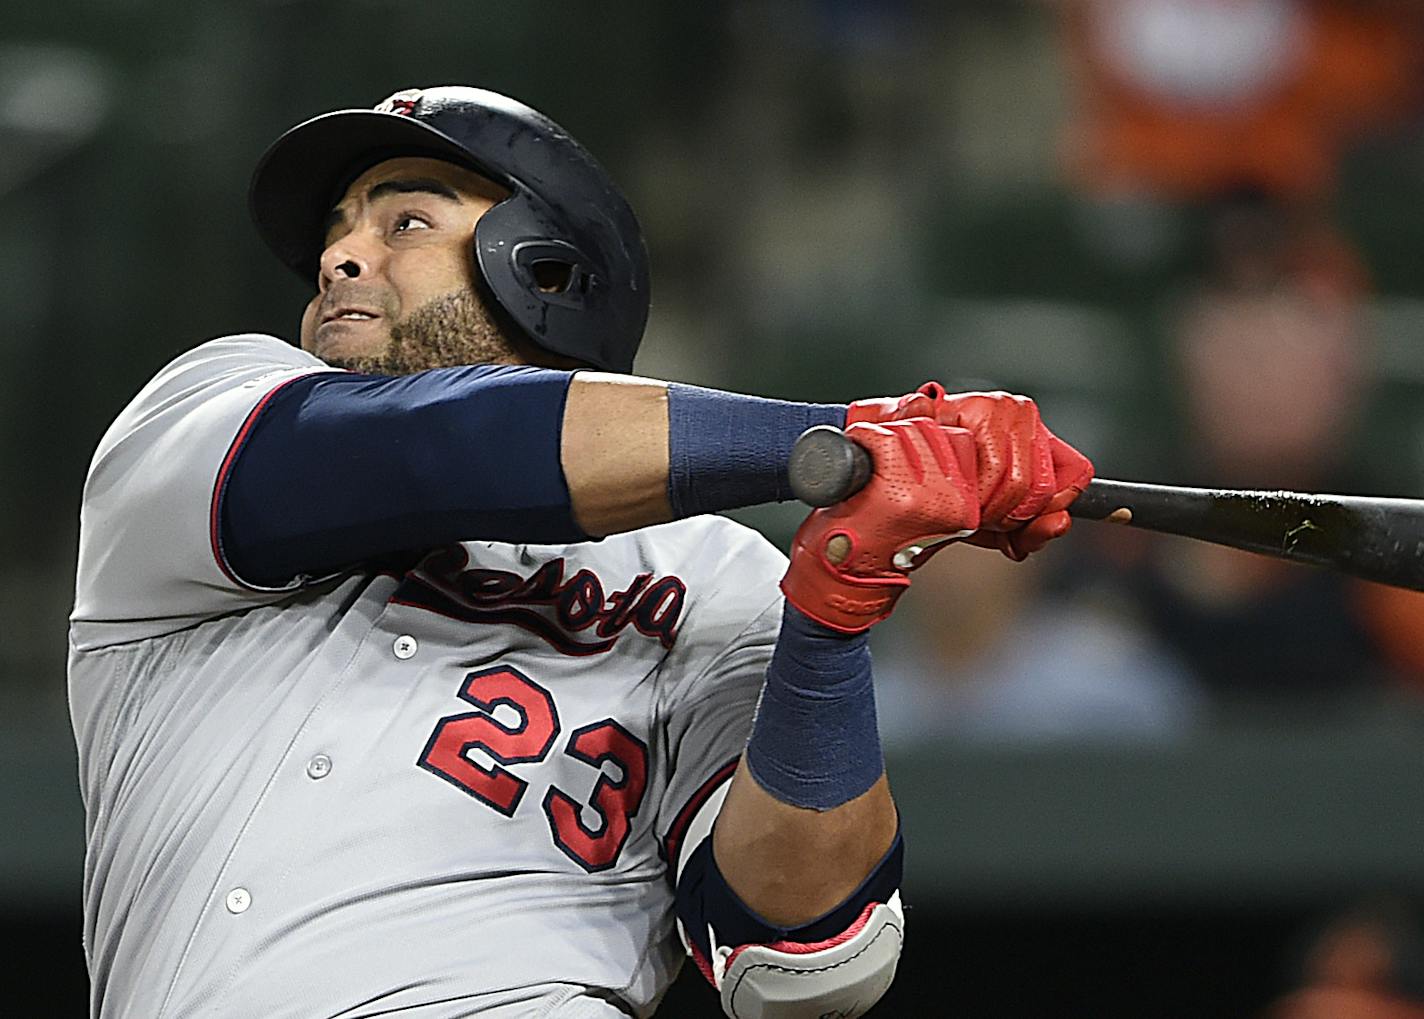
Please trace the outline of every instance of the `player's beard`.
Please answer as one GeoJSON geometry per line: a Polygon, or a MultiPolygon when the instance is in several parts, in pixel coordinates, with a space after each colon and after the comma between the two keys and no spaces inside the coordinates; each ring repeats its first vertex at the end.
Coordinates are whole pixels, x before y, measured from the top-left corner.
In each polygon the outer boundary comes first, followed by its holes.
{"type": "Polygon", "coordinates": [[[384,349],[374,354],[326,359],[334,366],[365,374],[406,375],[438,367],[486,363],[511,364],[522,363],[519,355],[483,302],[472,290],[462,290],[431,300],[392,325],[390,338],[384,349]]]}

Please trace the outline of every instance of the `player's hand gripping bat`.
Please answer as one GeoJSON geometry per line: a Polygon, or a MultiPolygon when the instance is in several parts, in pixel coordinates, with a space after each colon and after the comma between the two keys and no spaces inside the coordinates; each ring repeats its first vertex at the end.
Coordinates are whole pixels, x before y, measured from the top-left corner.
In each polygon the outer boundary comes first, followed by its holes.
{"type": "MultiPolygon", "coordinates": [[[[1198,539],[1292,561],[1321,566],[1380,583],[1424,591],[1424,500],[1192,488],[1095,479],[1068,510],[1074,518],[1108,521],[1198,539]]],[[[847,498],[864,485],[872,470],[869,455],[837,428],[822,425],[806,430],[794,446],[788,469],[793,494],[812,507],[828,506],[847,498]]]]}

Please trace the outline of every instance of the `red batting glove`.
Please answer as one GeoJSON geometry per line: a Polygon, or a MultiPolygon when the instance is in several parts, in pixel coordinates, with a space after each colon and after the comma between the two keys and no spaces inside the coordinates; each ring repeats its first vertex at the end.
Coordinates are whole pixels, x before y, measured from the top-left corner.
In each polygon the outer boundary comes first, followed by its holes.
{"type": "Polygon", "coordinates": [[[976,492],[974,439],[966,430],[941,426],[926,416],[880,424],[862,422],[850,424],[845,433],[869,452],[875,469],[865,487],[842,503],[811,512],[794,537],[790,565],[780,587],[790,603],[815,621],[843,633],[859,633],[889,616],[898,597],[909,584],[909,572],[927,560],[944,542],[973,533],[981,522],[976,492]]]}
{"type": "Polygon", "coordinates": [[[943,425],[967,428],[976,437],[982,528],[969,542],[998,550],[1018,562],[1069,531],[1072,522],[1066,510],[1094,477],[1092,462],[1071,446],[1056,437],[1041,421],[1036,404],[1030,399],[1001,392],[956,394],[937,401],[937,418],[943,425]]]}
{"type": "Polygon", "coordinates": [[[1074,448],[1056,437],[1042,422],[1034,401],[1002,392],[947,394],[937,382],[926,383],[915,393],[896,398],[874,398],[850,404],[846,423],[861,421],[886,422],[917,416],[932,416],[942,425],[969,430],[975,439],[982,530],[967,541],[1001,551],[1018,562],[1069,530],[1072,522],[1066,510],[1093,478],[1093,465],[1074,448]]]}
{"type": "Polygon", "coordinates": [[[856,423],[884,423],[909,419],[915,417],[937,418],[937,409],[945,394],[943,387],[937,382],[928,382],[915,392],[898,397],[886,397],[870,398],[851,403],[847,408],[846,427],[856,423]]]}

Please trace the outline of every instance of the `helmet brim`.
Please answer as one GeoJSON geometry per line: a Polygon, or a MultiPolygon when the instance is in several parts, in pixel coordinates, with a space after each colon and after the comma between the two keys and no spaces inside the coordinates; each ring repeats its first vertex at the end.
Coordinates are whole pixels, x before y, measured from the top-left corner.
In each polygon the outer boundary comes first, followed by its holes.
{"type": "Polygon", "coordinates": [[[349,184],[364,171],[387,159],[411,155],[435,158],[463,166],[508,187],[510,183],[472,159],[468,151],[442,133],[405,115],[355,108],[324,114],[293,127],[274,142],[259,160],[249,187],[249,210],[260,236],[281,261],[313,286],[317,279],[327,216],[349,184]]]}

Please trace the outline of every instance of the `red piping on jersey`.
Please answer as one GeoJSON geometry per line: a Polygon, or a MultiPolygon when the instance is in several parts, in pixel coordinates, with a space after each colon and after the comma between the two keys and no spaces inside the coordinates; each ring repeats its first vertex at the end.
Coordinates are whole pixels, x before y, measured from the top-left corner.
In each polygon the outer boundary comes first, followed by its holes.
{"type": "Polygon", "coordinates": [[[307,372],[284,381],[269,391],[249,413],[234,439],[223,461],[215,480],[210,509],[210,543],[213,556],[221,572],[233,583],[249,590],[264,590],[242,580],[229,568],[221,547],[219,513],[221,501],[227,482],[230,469],[257,419],[268,404],[283,388],[299,379],[306,378],[312,373],[307,372]]]}
{"type": "MultiPolygon", "coordinates": [[[[856,921],[843,932],[829,939],[813,943],[802,943],[786,941],[773,942],[760,946],[789,955],[807,955],[831,949],[850,940],[866,927],[874,909],[883,903],[871,902],[865,908],[856,921]]],[[[695,943],[690,943],[690,954],[696,966],[708,983],[716,987],[716,983],[711,965],[695,943]]],[[[724,972],[743,951],[754,945],[742,945],[731,952],[726,961],[724,972]]]]}
{"type": "Polygon", "coordinates": [[[697,813],[721,784],[728,780],[734,772],[740,760],[739,756],[729,761],[720,768],[700,787],[691,796],[676,816],[664,841],[665,855],[669,868],[669,880],[675,882],[679,854],[682,841],[686,834],[686,830],[697,813]]]}
{"type": "MultiPolygon", "coordinates": [[[[874,909],[883,903],[871,902],[865,908],[855,922],[843,932],[829,939],[813,943],[804,943],[785,941],[773,942],[760,947],[790,955],[806,955],[828,950],[852,939],[866,926],[874,909]]],[[[750,945],[745,945],[734,949],[725,963],[729,968],[736,957],[750,945]]]]}
{"type": "Polygon", "coordinates": [[[695,965],[704,978],[715,988],[716,983],[711,965],[695,943],[690,943],[690,953],[695,965]]]}

